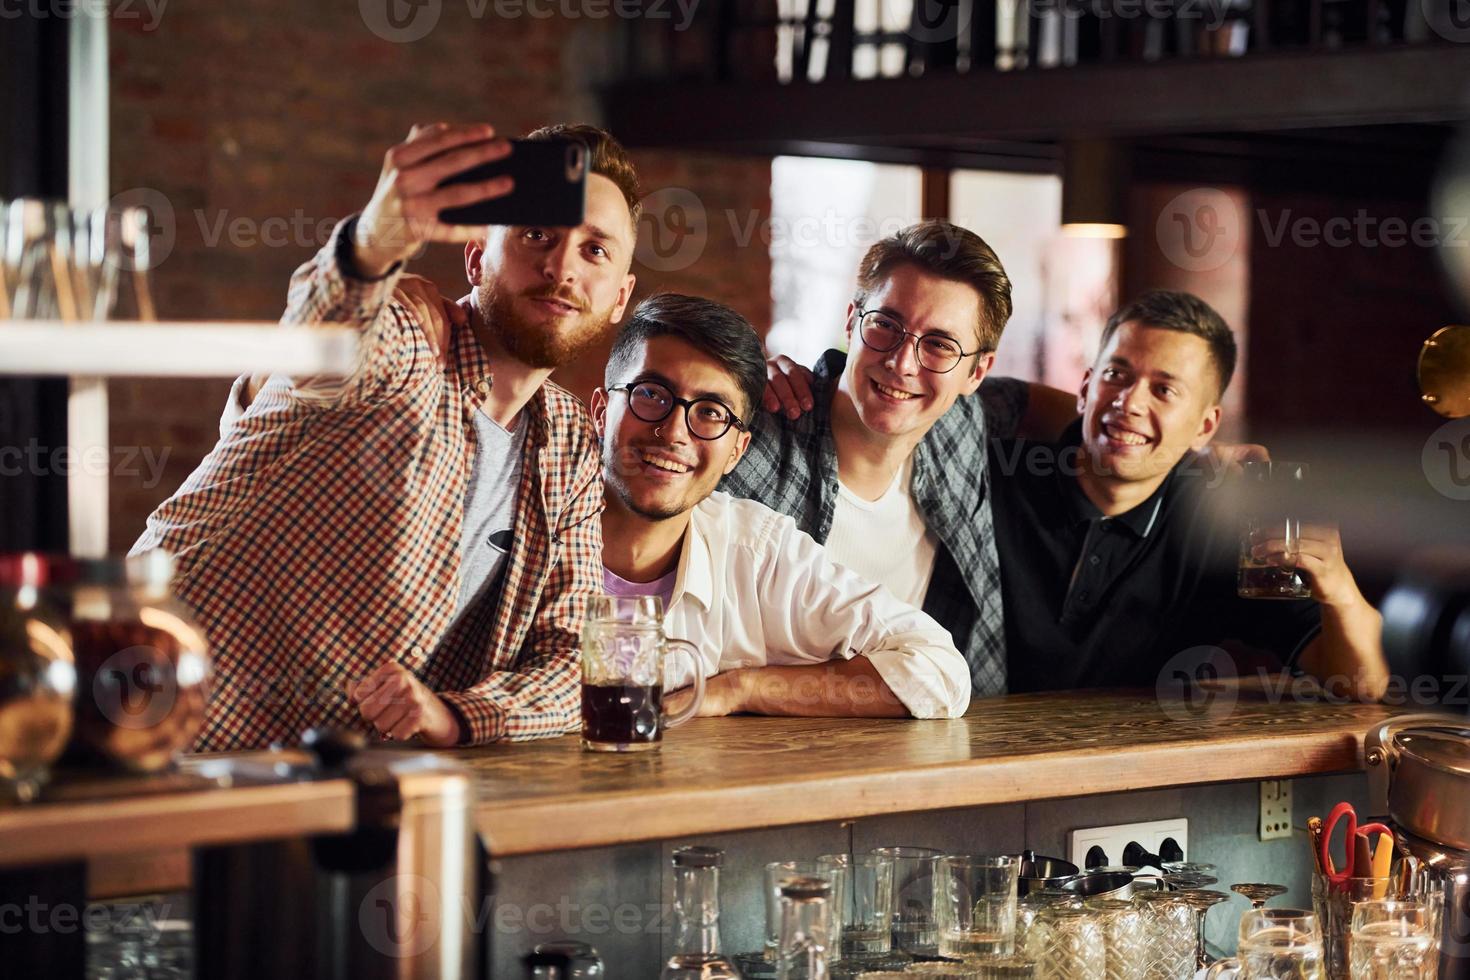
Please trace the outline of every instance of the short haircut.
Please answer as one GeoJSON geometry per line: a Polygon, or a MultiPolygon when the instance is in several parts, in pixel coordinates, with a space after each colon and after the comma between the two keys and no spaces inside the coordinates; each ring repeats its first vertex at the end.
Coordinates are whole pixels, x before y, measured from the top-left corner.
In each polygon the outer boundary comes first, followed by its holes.
{"type": "Polygon", "coordinates": [[[588,147],[588,161],[590,172],[606,177],[616,185],[624,197],[629,209],[635,234],[641,209],[641,195],[637,173],[623,146],[606,130],[587,124],[558,124],[539,128],[524,136],[525,140],[546,141],[557,139],[576,139],[588,147]]]}
{"type": "Polygon", "coordinates": [[[758,335],[745,318],[727,306],[707,299],[672,293],[660,293],[646,299],[636,307],[614,341],[605,370],[605,384],[609,386],[629,380],[623,376],[638,344],[659,336],[675,336],[717,360],[735,379],[744,399],[744,406],[733,406],[746,422],[761,402],[767,380],[765,355],[758,335]]]}
{"type": "Polygon", "coordinates": [[[1136,322],[1148,327],[1178,331],[1196,336],[1206,341],[1216,371],[1218,384],[1217,398],[1223,395],[1231,380],[1236,366],[1237,348],[1232,330],[1221,316],[1198,296],[1180,291],[1152,290],[1121,307],[1111,315],[1103,328],[1099,350],[1103,350],[1121,325],[1128,322],[1136,322]]]}
{"type": "Polygon", "coordinates": [[[970,285],[979,295],[980,315],[977,327],[981,352],[992,352],[997,348],[1002,332],[1012,313],[1011,282],[995,252],[974,232],[947,221],[927,220],[907,227],[877,242],[868,249],[859,266],[854,304],[863,309],[869,297],[884,284],[895,267],[906,262],[936,276],[970,285]]]}

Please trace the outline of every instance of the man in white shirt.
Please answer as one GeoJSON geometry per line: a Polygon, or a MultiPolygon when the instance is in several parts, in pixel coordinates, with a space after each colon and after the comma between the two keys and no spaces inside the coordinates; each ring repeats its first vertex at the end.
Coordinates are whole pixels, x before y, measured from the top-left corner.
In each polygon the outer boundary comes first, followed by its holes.
{"type": "Polygon", "coordinates": [[[968,667],[949,634],[927,615],[829,558],[822,547],[786,517],[760,504],[713,491],[740,459],[751,441],[746,422],[760,402],[766,381],[764,356],[756,333],[738,313],[706,300],[664,293],[641,303],[615,341],[602,387],[594,393],[590,410],[602,442],[607,504],[603,517],[605,587],[611,594],[663,596],[668,635],[690,640],[701,650],[710,679],[700,714],[740,713],[817,716],[957,717],[968,707],[971,686],[968,667]]]}

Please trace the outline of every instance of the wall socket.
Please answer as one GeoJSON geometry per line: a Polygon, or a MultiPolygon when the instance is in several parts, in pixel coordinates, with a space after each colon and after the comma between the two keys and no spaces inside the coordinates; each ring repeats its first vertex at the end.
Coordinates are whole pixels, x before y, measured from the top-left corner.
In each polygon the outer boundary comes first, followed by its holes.
{"type": "Polygon", "coordinates": [[[1286,780],[1260,782],[1260,791],[1259,840],[1264,841],[1292,837],[1292,793],[1291,782],[1286,780]]]}
{"type": "Polygon", "coordinates": [[[1186,860],[1190,860],[1188,837],[1188,819],[1179,819],[1075,830],[1070,833],[1068,861],[1085,870],[1085,858],[1090,848],[1096,845],[1102,848],[1110,865],[1122,865],[1123,853],[1128,843],[1137,842],[1150,852],[1157,854],[1162,843],[1167,838],[1173,838],[1185,853],[1186,860]]]}

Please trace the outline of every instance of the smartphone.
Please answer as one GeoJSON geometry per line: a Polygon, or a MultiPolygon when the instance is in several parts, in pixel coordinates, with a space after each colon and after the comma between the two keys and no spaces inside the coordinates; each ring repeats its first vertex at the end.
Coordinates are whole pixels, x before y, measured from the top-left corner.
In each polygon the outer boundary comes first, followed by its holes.
{"type": "Polygon", "coordinates": [[[512,152],[504,158],[469,169],[444,180],[439,186],[480,181],[507,174],[514,179],[514,187],[509,195],[461,207],[443,209],[439,215],[441,222],[459,225],[519,225],[576,227],[584,221],[588,152],[585,144],[575,139],[558,138],[549,140],[510,140],[512,152]]]}

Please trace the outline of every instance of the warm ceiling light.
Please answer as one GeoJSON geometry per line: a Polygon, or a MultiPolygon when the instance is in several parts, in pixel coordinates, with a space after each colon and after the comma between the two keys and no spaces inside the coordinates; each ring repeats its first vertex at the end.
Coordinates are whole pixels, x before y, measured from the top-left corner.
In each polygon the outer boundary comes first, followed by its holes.
{"type": "Polygon", "coordinates": [[[1065,234],[1081,237],[1120,238],[1126,236],[1126,197],[1131,169],[1129,148],[1121,142],[1108,140],[1080,139],[1066,141],[1062,148],[1062,229],[1065,234]]]}

